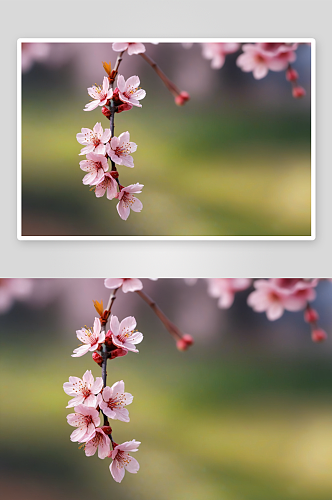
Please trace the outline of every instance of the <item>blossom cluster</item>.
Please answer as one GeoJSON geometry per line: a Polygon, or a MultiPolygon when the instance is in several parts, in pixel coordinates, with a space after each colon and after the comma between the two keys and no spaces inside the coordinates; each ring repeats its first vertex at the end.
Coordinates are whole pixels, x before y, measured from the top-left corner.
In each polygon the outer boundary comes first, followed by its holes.
{"type": "Polygon", "coordinates": [[[96,317],[92,328],[85,327],[75,332],[82,345],[74,350],[72,357],[80,357],[92,351],[92,358],[102,369],[103,377],[94,378],[90,369],[83,374],[82,379],[74,376],[69,377],[69,382],[63,383],[63,388],[66,394],[72,397],[68,403],[67,408],[74,408],[74,412],[67,415],[68,424],[76,428],[71,434],[70,438],[72,442],[82,443],[86,456],[92,456],[97,452],[100,459],[111,458],[110,471],[115,481],[121,482],[126,471],[137,474],[140,464],[128,453],[137,451],[140,442],[133,440],[118,444],[114,441],[108,419],[118,420],[129,423],[129,413],[126,407],[133,402],[133,395],[125,391],[125,385],[123,380],[115,382],[111,387],[106,385],[106,367],[107,359],[114,359],[128,354],[129,351],[137,353],[136,345],[144,339],[142,333],[135,331],[136,321],[134,317],[128,317],[119,322],[117,316],[110,315],[110,330],[105,331],[109,311],[103,311],[101,305],[97,303],[96,308],[100,314],[100,318],[96,317]],[[101,425],[100,413],[103,417],[103,425],[101,425]]]}

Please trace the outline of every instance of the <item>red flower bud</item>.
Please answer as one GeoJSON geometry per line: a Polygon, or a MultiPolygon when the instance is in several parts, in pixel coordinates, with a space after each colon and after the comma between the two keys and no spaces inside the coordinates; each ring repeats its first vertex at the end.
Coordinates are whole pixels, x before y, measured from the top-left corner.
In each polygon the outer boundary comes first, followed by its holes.
{"type": "Polygon", "coordinates": [[[106,118],[110,119],[111,112],[110,111],[107,107],[103,106],[102,109],[102,113],[106,118]]]}
{"type": "Polygon", "coordinates": [[[111,330],[108,330],[105,336],[105,343],[108,348],[110,348],[114,345],[112,341],[112,334],[111,330]]]}
{"type": "Polygon", "coordinates": [[[101,428],[105,434],[110,435],[112,432],[112,428],[109,426],[104,425],[104,426],[101,427],[101,428]]]}
{"type": "Polygon", "coordinates": [[[327,339],[327,335],[325,331],[321,329],[317,329],[312,331],[312,340],[315,342],[321,342],[326,340],[327,339]]]}
{"type": "Polygon", "coordinates": [[[185,334],[181,339],[177,341],[176,345],[178,350],[183,351],[187,350],[194,342],[192,337],[188,334],[185,334]]]}
{"type": "Polygon", "coordinates": [[[120,105],[116,108],[116,112],[119,113],[123,112],[124,111],[131,110],[133,106],[132,104],[128,103],[124,103],[120,105]]]}
{"type": "Polygon", "coordinates": [[[92,354],[92,358],[101,368],[103,360],[103,359],[101,355],[99,353],[95,352],[92,354]]]}
{"type": "Polygon", "coordinates": [[[298,75],[299,76],[297,71],[291,68],[292,69],[287,69],[286,74],[286,79],[289,81],[296,81],[298,79],[298,75]]]}
{"type": "Polygon", "coordinates": [[[115,359],[116,357],[120,357],[124,356],[129,352],[125,349],[122,348],[118,348],[111,351],[108,356],[111,359],[115,359]]]}
{"type": "Polygon", "coordinates": [[[183,106],[190,98],[190,97],[189,93],[185,91],[181,91],[179,95],[175,97],[175,103],[179,106],[183,106]]]}
{"type": "Polygon", "coordinates": [[[304,311],[304,318],[306,322],[311,323],[315,323],[319,318],[317,311],[313,309],[309,308],[304,311]]]}
{"type": "Polygon", "coordinates": [[[306,92],[304,88],[302,87],[294,87],[292,91],[293,97],[296,98],[300,98],[306,95],[306,92]]]}

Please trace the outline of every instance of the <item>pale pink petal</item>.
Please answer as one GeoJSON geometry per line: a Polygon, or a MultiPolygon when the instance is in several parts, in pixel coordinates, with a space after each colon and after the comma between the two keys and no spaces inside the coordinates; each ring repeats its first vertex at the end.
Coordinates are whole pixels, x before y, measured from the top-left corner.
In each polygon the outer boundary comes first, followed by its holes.
{"type": "Polygon", "coordinates": [[[121,200],[117,205],[116,207],[119,215],[123,220],[127,220],[128,216],[129,217],[130,212],[130,208],[127,204],[126,206],[121,200]]]}
{"type": "Polygon", "coordinates": [[[143,286],[142,282],[138,279],[132,278],[133,279],[128,279],[124,281],[122,288],[122,291],[125,293],[129,292],[133,292],[137,290],[141,290],[143,287],[143,286]]]}
{"type": "Polygon", "coordinates": [[[120,92],[124,92],[126,87],[126,83],[124,78],[123,75],[118,75],[117,84],[117,86],[120,92]]]}
{"type": "Polygon", "coordinates": [[[88,352],[90,346],[88,345],[84,345],[79,347],[75,349],[74,348],[73,354],[70,356],[74,357],[78,357],[82,356],[88,352]]]}
{"type": "Polygon", "coordinates": [[[128,52],[127,50],[128,55],[132,55],[142,53],[144,53],[146,49],[145,48],[144,44],[140,43],[131,43],[130,45],[129,43],[128,52]]]}
{"type": "Polygon", "coordinates": [[[84,402],[84,398],[85,399],[83,395],[79,395],[77,396],[68,402],[68,405],[65,407],[68,408],[74,407],[84,402]]]}
{"type": "Polygon", "coordinates": [[[99,104],[99,101],[95,100],[85,105],[84,111],[89,111],[93,110],[97,108],[99,104]]]}
{"type": "Polygon", "coordinates": [[[95,394],[97,394],[101,391],[103,386],[103,382],[102,377],[97,377],[95,382],[93,384],[91,388],[91,392],[95,394]]]}
{"type": "Polygon", "coordinates": [[[120,466],[118,462],[115,460],[114,459],[110,466],[110,471],[113,478],[116,482],[120,483],[124,477],[125,471],[124,467],[120,466]]]}
{"type": "Polygon", "coordinates": [[[86,406],[93,407],[95,408],[97,405],[97,398],[94,394],[90,394],[86,399],[85,397],[84,403],[86,406]]]}
{"type": "Polygon", "coordinates": [[[120,329],[121,333],[125,330],[131,331],[134,330],[137,324],[135,317],[131,316],[130,316],[123,319],[120,324],[120,329]]]}
{"type": "Polygon", "coordinates": [[[125,465],[125,469],[126,468],[128,472],[133,473],[137,473],[139,469],[139,464],[136,459],[130,456],[128,456],[128,458],[129,462],[125,465]]]}
{"type": "Polygon", "coordinates": [[[113,289],[118,288],[123,284],[124,280],[123,278],[108,278],[104,280],[104,285],[106,288],[113,289]]]}
{"type": "Polygon", "coordinates": [[[135,212],[140,212],[142,210],[143,206],[142,202],[137,198],[135,197],[133,197],[134,201],[131,205],[130,208],[135,212]]]}
{"type": "Polygon", "coordinates": [[[114,51],[121,52],[127,49],[129,45],[129,43],[117,42],[112,44],[112,48],[114,51]]]}
{"type": "Polygon", "coordinates": [[[271,321],[273,321],[279,318],[283,315],[284,310],[283,306],[279,303],[275,303],[271,305],[270,305],[266,312],[267,318],[271,321]]]}
{"type": "Polygon", "coordinates": [[[84,374],[82,379],[90,389],[91,389],[91,387],[94,382],[94,378],[92,374],[91,370],[87,370],[84,374]]]}
{"type": "Polygon", "coordinates": [[[120,326],[119,321],[117,317],[112,315],[111,318],[110,322],[110,326],[111,332],[115,335],[117,335],[119,332],[119,328],[120,326]]]}

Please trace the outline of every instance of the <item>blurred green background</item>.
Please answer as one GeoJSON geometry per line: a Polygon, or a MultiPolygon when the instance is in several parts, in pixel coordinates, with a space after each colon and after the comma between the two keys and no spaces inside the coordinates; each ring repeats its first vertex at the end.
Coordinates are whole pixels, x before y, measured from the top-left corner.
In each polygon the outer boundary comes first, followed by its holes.
{"type": "MultiPolygon", "coordinates": [[[[96,496],[100,499],[166,500],[330,500],[332,496],[332,460],[331,337],[323,344],[312,344],[308,325],[304,323],[302,313],[287,313],[278,321],[269,323],[264,314],[253,313],[246,304],[247,291],[237,294],[233,308],[225,311],[217,308],[216,300],[208,297],[204,279],[191,288],[179,279],[165,279],[153,282],[144,279],[144,289],[176,324],[195,338],[195,345],[185,353],[177,351],[173,340],[146,304],[135,294],[118,294],[113,311],[120,319],[133,314],[144,337],[137,354],[132,353],[108,363],[108,384],[124,379],[126,390],[135,396],[129,408],[131,422],[113,421],[113,436],[118,443],[133,439],[143,442],[135,455],[141,467],[137,475],[127,473],[121,485],[114,482],[108,469],[110,459],[102,461],[95,456],[88,459],[68,437],[73,429],[66,423],[68,397],[61,387],[71,374],[80,377],[90,368],[96,378],[102,372],[89,355],[71,359],[72,350],[79,345],[74,330],[93,323],[94,313],[92,299],[107,301],[108,293],[101,280],[35,280],[35,291],[27,303],[18,303],[6,314],[0,316],[2,393],[1,400],[1,421],[2,497],[6,499],[83,500],[96,496]]],[[[318,296],[314,304],[320,314],[320,324],[331,336],[332,324],[331,310],[332,284],[323,281],[318,287],[318,296]]]]}
{"type": "Polygon", "coordinates": [[[78,156],[82,146],[76,141],[76,134],[84,127],[92,128],[99,120],[106,129],[110,123],[101,113],[101,107],[91,112],[82,111],[90,99],[85,88],[101,83],[105,74],[101,62],[111,60],[113,66],[117,57],[110,44],[52,44],[47,62],[36,63],[22,78],[22,235],[111,236],[118,235],[161,236],[303,236],[311,234],[310,188],[311,184],[310,135],[310,46],[300,46],[294,67],[300,72],[300,81],[308,93],[302,101],[293,99],[290,86],[283,73],[270,72],[262,81],[254,80],[252,74],[242,72],[235,64],[238,53],[227,56],[225,66],[220,70],[210,69],[210,61],[203,59],[199,43],[187,51],[181,44],[147,45],[147,51],[178,86],[191,94],[191,100],[180,109],[161,81],[141,57],[125,55],[119,71],[127,78],[137,73],[147,94],[141,107],[116,115],[115,134],[128,130],[132,141],[137,142],[138,150],[133,154],[135,169],[119,167],[121,183],[126,185],[138,182],[145,185],[139,197],[145,206],[140,214],[131,212],[128,221],[122,221],[117,214],[115,200],[99,199],[82,184],[83,173],[78,164],[86,156],[78,156]]]}

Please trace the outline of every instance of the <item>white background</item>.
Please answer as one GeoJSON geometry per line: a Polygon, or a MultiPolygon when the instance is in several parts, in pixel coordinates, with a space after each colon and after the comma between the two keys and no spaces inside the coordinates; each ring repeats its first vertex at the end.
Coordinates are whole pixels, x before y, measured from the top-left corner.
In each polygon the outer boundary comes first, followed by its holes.
{"type": "Polygon", "coordinates": [[[330,124],[332,84],[331,71],[331,37],[330,33],[332,2],[323,0],[307,1],[296,0],[234,1],[127,1],[25,1],[2,2],[1,63],[1,171],[2,187],[0,201],[1,246],[0,275],[4,277],[68,277],[141,276],[179,277],[188,276],[210,277],[332,276],[331,251],[331,208],[330,195],[332,176],[330,154],[332,128],[330,124]],[[316,75],[317,88],[316,193],[316,241],[49,241],[18,241],[16,235],[16,45],[17,38],[56,37],[71,38],[126,37],[135,37],[311,37],[316,39],[317,62],[316,75]]]}

